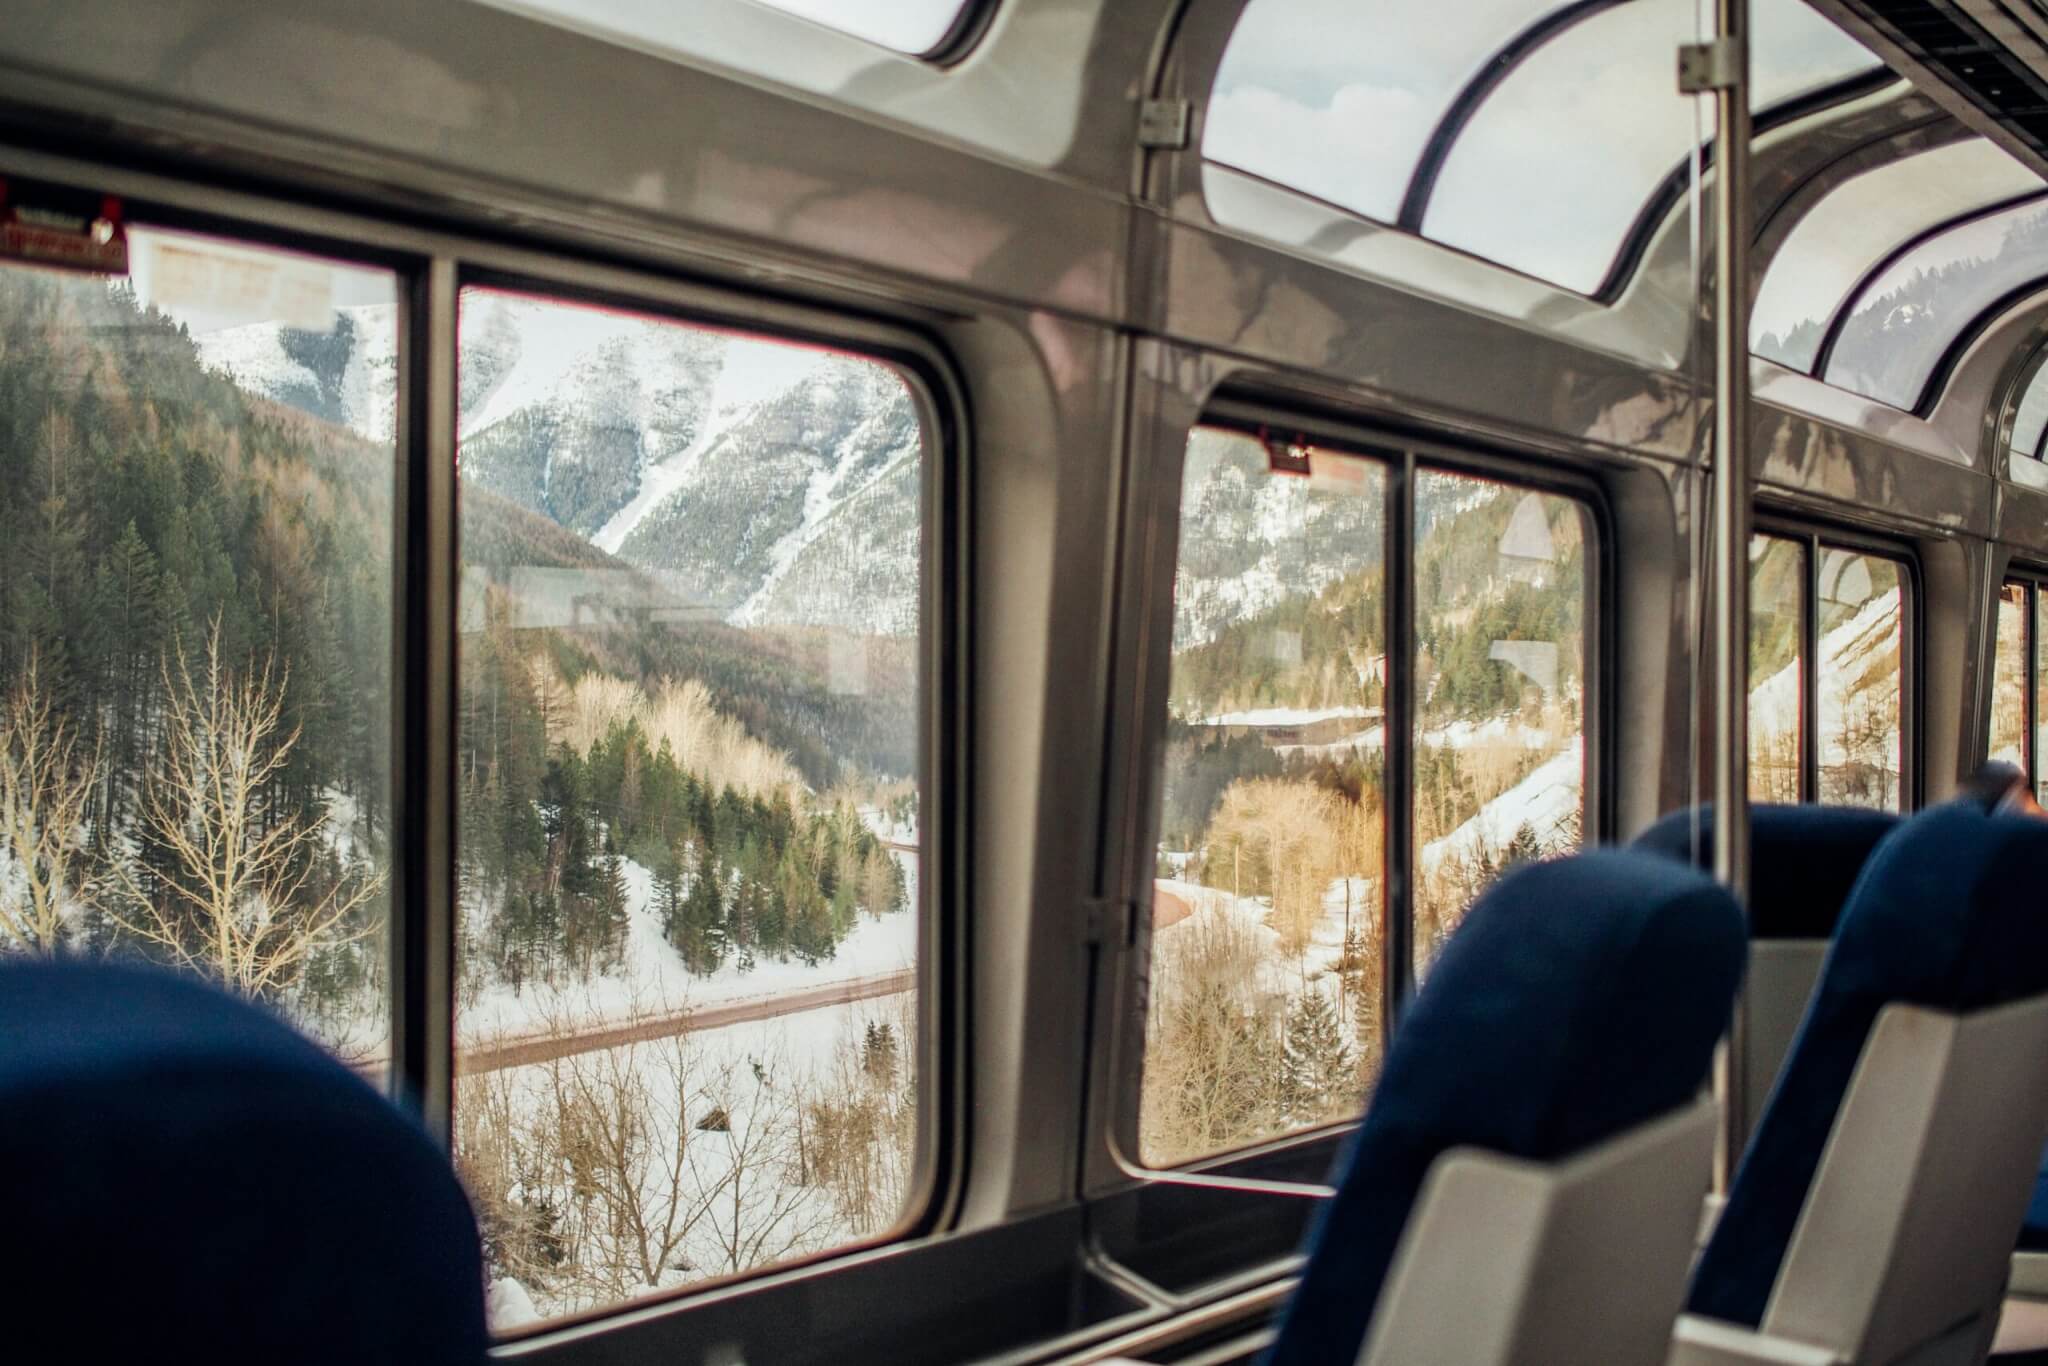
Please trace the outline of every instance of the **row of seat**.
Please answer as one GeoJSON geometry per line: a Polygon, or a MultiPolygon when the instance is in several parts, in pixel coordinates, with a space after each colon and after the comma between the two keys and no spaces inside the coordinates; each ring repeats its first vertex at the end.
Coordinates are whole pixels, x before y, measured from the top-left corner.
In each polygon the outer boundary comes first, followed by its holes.
{"type": "MultiPolygon", "coordinates": [[[[1515,870],[1480,899],[1443,953],[1400,1028],[1268,1361],[1463,1366],[1978,1363],[1986,1354],[2048,1117],[2048,920],[2034,903],[2037,870],[2048,867],[2048,824],[1955,802],[1904,822],[1867,813],[1768,807],[1755,811],[1755,940],[1730,896],[1695,867],[1709,853],[1711,812],[1666,822],[1629,850],[1605,850],[1515,870]],[[1781,928],[1825,952],[1807,1004],[1729,1194],[1690,1275],[1715,1121],[1703,1084],[1748,958],[1753,976],[1781,928]]],[[[416,1125],[328,1055],[264,1013],[190,981],[126,966],[58,962],[0,968],[0,1174],[9,1221],[0,1245],[0,1284],[18,1307],[9,1340],[28,1359],[475,1363],[486,1353],[477,1226],[444,1154],[416,1125]]]]}
{"type": "Polygon", "coordinates": [[[2038,871],[2048,867],[2048,824],[1958,801],[1905,821],[1869,813],[1775,806],[1754,812],[1755,943],[1731,898],[1692,866],[1710,857],[1712,812],[1682,814],[1648,833],[1634,852],[1598,852],[1514,872],[1480,900],[1425,985],[1397,1037],[1333,1198],[1312,1233],[1310,1263],[1267,1361],[1543,1366],[1566,1362],[1686,1366],[1968,1366],[1987,1357],[2048,1120],[2048,920],[2037,904],[2038,871]],[[1696,1101],[1742,971],[1785,933],[1826,947],[1795,1035],[1768,1064],[1775,1083],[1704,1247],[1688,1275],[1712,1113],[1696,1101]]]}

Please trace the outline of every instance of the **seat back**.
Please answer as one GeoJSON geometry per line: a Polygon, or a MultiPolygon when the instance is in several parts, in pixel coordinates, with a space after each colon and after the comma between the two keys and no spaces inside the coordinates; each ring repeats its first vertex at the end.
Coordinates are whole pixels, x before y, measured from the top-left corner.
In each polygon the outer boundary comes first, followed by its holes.
{"type": "Polygon", "coordinates": [[[1761,1326],[1771,1335],[1833,1347],[1849,1362],[1891,1363],[1937,1343],[1957,1360],[1980,1360],[2003,1297],[2006,1261],[2033,1183],[2035,1162],[2048,1126],[2048,1085],[2040,1061],[2048,1055],[2048,995],[1963,1016],[1898,1005],[1882,1010],[1830,1138],[1761,1326]]]}
{"type": "MultiPolygon", "coordinates": [[[[1749,962],[1745,978],[1744,1113],[1753,1123],[1763,1110],[1813,994],[1837,922],[1858,877],[1878,843],[1902,822],[1896,814],[1848,807],[1766,804],[1751,807],[1752,835],[1749,962]]],[[[1708,804],[1662,817],[1631,845],[1710,868],[1714,849],[1714,808],[1708,804]]]]}
{"type": "MultiPolygon", "coordinates": [[[[1988,814],[1966,803],[1952,803],[1922,813],[1887,837],[1869,860],[1850,897],[1812,1003],[1736,1175],[1728,1200],[1695,1272],[1688,1306],[1694,1313],[1752,1327],[1760,1326],[1850,1086],[1880,1013],[1889,1005],[1917,1005],[1966,1016],[2048,992],[2048,918],[2038,911],[2038,870],[2048,866],[2048,822],[1988,814]]],[[[1959,1073],[1954,1084],[1968,1089],[1994,1085],[1959,1073]]],[[[1837,1186],[1832,1192],[1851,1199],[1856,1192],[1837,1186]]]]}
{"type": "Polygon", "coordinates": [[[424,1132],[356,1075],[263,1010],[189,979],[133,967],[62,962],[0,965],[0,1207],[6,1210],[7,1237],[0,1239],[0,1284],[18,1307],[9,1342],[23,1360],[123,1361],[194,1360],[222,1366],[386,1362],[441,1366],[481,1364],[487,1351],[479,1231],[449,1161],[424,1132]]]}
{"type": "Polygon", "coordinates": [[[1454,1362],[1461,1366],[1545,1366],[1566,1361],[1660,1362],[1683,1296],[1699,1202],[1707,1186],[1718,1109],[1709,1098],[1672,1115],[1628,1131],[1572,1159],[1550,1165],[1519,1161],[1476,1150],[1454,1150],[1435,1162],[1399,1251],[1362,1360],[1368,1366],[1409,1366],[1421,1362],[1454,1362]]]}
{"type": "MultiPolygon", "coordinates": [[[[1309,1262],[1268,1360],[1283,1366],[1356,1360],[1363,1346],[1398,1244],[1431,1167],[1453,1150],[1479,1149],[1503,1158],[1547,1164],[1566,1161],[1694,1103],[1740,976],[1743,946],[1740,913],[1725,891],[1695,870],[1656,856],[1609,850],[1515,869],[1478,900],[1446,947],[1397,1032],[1368,1111],[1341,1164],[1342,1178],[1311,1233],[1309,1262]]],[[[1589,1351],[1578,1359],[1624,1363],[1604,1350],[1600,1315],[1587,1309],[1577,1319],[1589,1351]]],[[[1527,1287],[1467,1285],[1473,1298],[1527,1294],[1527,1287]]]]}

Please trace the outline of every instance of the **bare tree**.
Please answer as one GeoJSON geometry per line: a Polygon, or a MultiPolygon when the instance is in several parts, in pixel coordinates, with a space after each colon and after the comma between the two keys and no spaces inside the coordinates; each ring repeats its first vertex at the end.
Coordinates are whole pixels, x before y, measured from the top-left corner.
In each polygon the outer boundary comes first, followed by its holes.
{"type": "Polygon", "coordinates": [[[1257,863],[1246,862],[1258,875],[1248,887],[1261,887],[1272,896],[1273,924],[1287,953],[1298,954],[1306,948],[1324,911],[1323,900],[1337,874],[1340,857],[1337,835],[1338,814],[1333,793],[1313,783],[1292,779],[1260,778],[1238,780],[1225,790],[1204,841],[1212,849],[1251,847],[1263,855],[1257,863]]]}
{"type": "Polygon", "coordinates": [[[291,983],[315,951],[365,938],[375,926],[352,923],[355,913],[380,894],[383,874],[340,878],[324,885],[315,876],[325,844],[321,823],[265,803],[266,788],[284,771],[301,734],[283,718],[285,679],[269,664],[238,677],[222,662],[219,620],[209,632],[201,671],[196,679],[182,648],[165,663],[162,755],[144,779],[139,802],[140,833],[164,855],[170,870],[150,889],[127,863],[120,864],[120,909],[111,916],[122,929],[183,965],[217,977],[246,996],[264,996],[291,983]]]}
{"type": "Polygon", "coordinates": [[[833,1203],[805,1184],[799,1135],[804,1099],[799,1089],[784,1082],[782,1058],[724,1061],[712,1075],[710,1091],[725,1122],[701,1144],[714,1149],[690,1166],[696,1190],[712,1203],[707,1230],[719,1264],[705,1268],[708,1274],[736,1274],[781,1262],[825,1246],[835,1235],[833,1203]]]}
{"type": "Polygon", "coordinates": [[[87,751],[40,685],[38,657],[31,653],[23,678],[0,706],[0,946],[48,956],[64,947],[67,905],[88,901],[95,892],[95,880],[81,871],[80,835],[102,765],[97,745],[87,751]]]}

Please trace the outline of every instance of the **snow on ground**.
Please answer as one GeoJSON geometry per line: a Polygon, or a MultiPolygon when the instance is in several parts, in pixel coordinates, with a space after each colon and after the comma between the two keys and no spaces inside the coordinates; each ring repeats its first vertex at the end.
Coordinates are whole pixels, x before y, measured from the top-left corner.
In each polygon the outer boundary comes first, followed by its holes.
{"type": "MultiPolygon", "coordinates": [[[[535,1064],[492,1073],[493,1084],[505,1086],[517,1112],[544,1120],[562,1068],[600,1090],[628,1080],[644,1089],[646,1133],[630,1180],[640,1208],[659,1230],[672,1207],[682,1241],[663,1265],[662,1288],[757,1266],[752,1256],[773,1263],[857,1238],[838,1210],[828,1189],[791,1180],[791,1162],[800,1136],[793,1104],[802,1098],[834,1094],[848,1084],[839,1067],[875,1024],[905,1030],[905,997],[897,996],[828,1007],[582,1054],[564,1063],[535,1064]],[[725,1128],[706,1127],[702,1121],[721,1111],[725,1128]],[[745,1249],[742,1266],[731,1265],[735,1248],[745,1249]]],[[[494,1330],[502,1331],[575,1309],[506,1276],[490,1283],[486,1306],[494,1330]]],[[[900,1044],[906,1064],[914,1055],[911,1038],[900,1044]]]]}
{"type": "Polygon", "coordinates": [[[1433,873],[1449,853],[1474,860],[1482,848],[1495,857],[1511,843],[1521,826],[1528,825],[1544,850],[1556,848],[1563,832],[1580,810],[1583,788],[1583,739],[1575,736],[1563,750],[1536,768],[1520,782],[1480,808],[1476,814],[1448,834],[1422,847],[1418,863],[1424,873],[1433,873]]]}
{"type": "MultiPolygon", "coordinates": [[[[1534,751],[1553,749],[1558,742],[1555,733],[1547,727],[1526,725],[1512,716],[1499,716],[1483,722],[1457,721],[1441,727],[1423,731],[1418,737],[1419,743],[1433,747],[1475,748],[1509,746],[1534,751]]],[[[1271,746],[1275,753],[1283,756],[1330,757],[1381,750],[1385,743],[1385,727],[1377,724],[1366,730],[1327,743],[1271,746]]]]}
{"type": "MultiPolygon", "coordinates": [[[[691,974],[664,935],[659,915],[653,910],[653,872],[630,860],[623,860],[629,919],[624,965],[620,970],[553,988],[530,982],[520,991],[504,983],[494,983],[460,1005],[457,1033],[467,1046],[530,1035],[556,1033],[564,1020],[576,1027],[590,1027],[640,1014],[666,1014],[692,1008],[774,998],[818,986],[883,975],[915,966],[919,918],[912,908],[877,918],[862,915],[831,958],[814,965],[763,957],[744,974],[732,959],[708,977],[691,974]]],[[[917,904],[915,855],[895,851],[907,881],[911,908],[917,904]]]]}
{"type": "Polygon", "coordinates": [[[1201,724],[1214,727],[1239,726],[1260,728],[1303,725],[1331,719],[1354,717],[1378,716],[1378,709],[1355,706],[1312,708],[1271,707],[1224,713],[1206,718],[1201,724]]]}
{"type": "Polygon", "coordinates": [[[1224,917],[1253,935],[1260,948],[1260,989],[1270,995],[1290,996],[1315,983],[1326,979],[1342,958],[1347,926],[1365,932],[1373,926],[1379,894],[1376,879],[1363,877],[1334,880],[1324,895],[1322,913],[1300,960],[1281,953],[1279,933],[1268,924],[1270,908],[1265,898],[1241,897],[1183,878],[1157,879],[1155,886],[1182,899],[1190,907],[1191,917],[1162,928],[1165,935],[1183,935],[1182,925],[1199,929],[1201,917],[1224,917]]]}
{"type": "MultiPolygon", "coordinates": [[[[1820,638],[1818,654],[1820,766],[1827,770],[1853,762],[1844,742],[1855,728],[1848,713],[1847,681],[1860,679],[1879,665],[1882,654],[1898,649],[1899,599],[1895,592],[1877,596],[1820,638]]],[[[1796,735],[1799,731],[1802,681],[1799,661],[1795,659],[1751,690],[1749,707],[1751,732],[1753,739],[1775,735],[1796,735]]],[[[1898,707],[1896,676],[1896,657],[1885,666],[1892,671],[1895,691],[1884,709],[1890,723],[1883,736],[1886,767],[1896,772],[1899,761],[1898,707]]]]}

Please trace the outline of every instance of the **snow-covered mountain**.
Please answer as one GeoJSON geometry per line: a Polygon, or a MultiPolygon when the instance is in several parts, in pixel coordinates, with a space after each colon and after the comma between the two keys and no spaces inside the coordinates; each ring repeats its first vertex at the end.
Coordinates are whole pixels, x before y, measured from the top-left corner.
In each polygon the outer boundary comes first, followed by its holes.
{"type": "MultiPolygon", "coordinates": [[[[499,294],[467,295],[461,323],[459,414],[463,481],[508,498],[649,573],[669,593],[737,623],[825,625],[887,634],[912,631],[916,623],[921,433],[908,389],[887,368],[848,356],[618,313],[499,294]]],[[[264,323],[199,336],[202,356],[246,388],[382,440],[390,440],[396,418],[396,309],[382,305],[341,310],[330,333],[309,333],[264,323]]]]}

